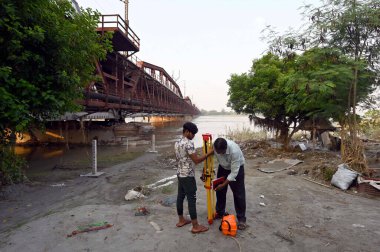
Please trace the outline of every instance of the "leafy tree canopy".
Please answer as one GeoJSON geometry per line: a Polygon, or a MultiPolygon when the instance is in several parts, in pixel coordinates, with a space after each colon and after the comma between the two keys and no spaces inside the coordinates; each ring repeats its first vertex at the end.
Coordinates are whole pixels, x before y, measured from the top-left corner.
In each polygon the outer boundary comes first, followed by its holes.
{"type": "Polygon", "coordinates": [[[15,131],[24,131],[27,127],[36,122],[43,121],[68,111],[72,111],[78,108],[74,101],[82,96],[82,88],[94,78],[95,60],[105,58],[106,52],[111,49],[110,39],[97,34],[96,30],[99,14],[89,9],[83,11],[78,15],[68,1],[58,0],[26,0],[22,1],[2,0],[0,10],[0,98],[1,102],[0,111],[0,137],[4,140],[6,128],[15,131]]]}
{"type": "Polygon", "coordinates": [[[285,58],[269,53],[254,61],[250,73],[233,74],[227,82],[229,86],[229,100],[228,105],[237,112],[252,114],[257,123],[263,126],[280,131],[282,139],[286,142],[299,128],[303,121],[313,117],[342,119],[347,112],[347,94],[350,90],[346,83],[353,79],[353,67],[358,65],[361,76],[359,80],[359,97],[363,101],[371,91],[375,76],[372,72],[366,69],[366,64],[358,64],[336,50],[325,48],[314,48],[300,55],[292,54],[285,58]],[[291,125],[293,129],[288,135],[291,125]]]}
{"type": "MultiPolygon", "coordinates": [[[[307,5],[303,6],[304,12],[304,16],[307,21],[299,31],[291,30],[281,35],[277,34],[270,26],[266,30],[266,36],[264,36],[269,43],[269,50],[273,53],[285,57],[296,52],[303,52],[312,48],[318,47],[323,48],[331,48],[340,52],[356,62],[353,69],[354,75],[352,79],[346,81],[351,91],[347,93],[349,102],[346,103],[352,110],[352,116],[348,117],[355,120],[351,123],[354,127],[356,118],[356,107],[361,100],[359,87],[357,85],[361,74],[367,74],[368,71],[359,71],[361,64],[367,64],[366,68],[379,76],[380,70],[380,2],[376,0],[322,0],[320,6],[307,5]]],[[[372,83],[377,85],[379,77],[372,83]]]]}

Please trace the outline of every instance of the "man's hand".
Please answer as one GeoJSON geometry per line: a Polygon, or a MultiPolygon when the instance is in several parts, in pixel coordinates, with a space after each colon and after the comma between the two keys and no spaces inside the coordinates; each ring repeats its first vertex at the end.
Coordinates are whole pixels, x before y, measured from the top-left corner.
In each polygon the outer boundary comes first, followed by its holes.
{"type": "Polygon", "coordinates": [[[205,180],[205,175],[203,173],[200,178],[204,183],[206,179],[205,180]]]}
{"type": "Polygon", "coordinates": [[[216,191],[220,191],[221,190],[228,185],[229,181],[226,179],[223,183],[219,184],[214,190],[216,191]]]}
{"type": "Polygon", "coordinates": [[[222,184],[220,184],[213,190],[218,191],[219,191],[223,189],[224,187],[224,185],[222,184]]]}

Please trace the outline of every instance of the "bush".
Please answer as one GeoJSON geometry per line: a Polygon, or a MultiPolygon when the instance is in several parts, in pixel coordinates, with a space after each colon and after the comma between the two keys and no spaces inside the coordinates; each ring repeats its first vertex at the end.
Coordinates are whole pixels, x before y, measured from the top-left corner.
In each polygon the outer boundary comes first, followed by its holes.
{"type": "Polygon", "coordinates": [[[365,114],[361,120],[360,125],[360,130],[367,138],[379,140],[380,138],[380,110],[370,110],[365,113],[365,114]]]}
{"type": "Polygon", "coordinates": [[[25,177],[23,170],[26,166],[26,160],[18,156],[13,152],[9,146],[1,146],[0,149],[1,150],[0,155],[0,186],[3,185],[7,185],[17,183],[24,181],[25,177]]]}
{"type": "Polygon", "coordinates": [[[338,168],[326,167],[322,170],[324,180],[327,181],[331,181],[333,176],[335,173],[337,169],[338,168]]]}
{"type": "Polygon", "coordinates": [[[253,131],[249,128],[244,127],[242,128],[237,128],[233,130],[230,128],[226,129],[226,132],[225,137],[232,140],[237,142],[241,142],[251,140],[259,140],[266,139],[266,134],[268,134],[264,131],[256,132],[253,131]]]}

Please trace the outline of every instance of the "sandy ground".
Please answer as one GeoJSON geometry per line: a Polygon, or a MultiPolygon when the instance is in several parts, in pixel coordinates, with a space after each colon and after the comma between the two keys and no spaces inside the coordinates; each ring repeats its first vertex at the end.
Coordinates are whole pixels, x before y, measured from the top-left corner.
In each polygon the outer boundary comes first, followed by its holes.
{"type": "MultiPolygon", "coordinates": [[[[124,197],[128,190],[140,185],[146,185],[174,174],[172,159],[163,149],[157,154],[146,154],[132,161],[105,169],[106,174],[98,178],[78,178],[63,182],[64,186],[54,186],[43,184],[19,185],[6,188],[0,195],[0,251],[240,251],[377,251],[380,246],[380,200],[375,198],[366,198],[352,192],[344,192],[336,188],[328,188],[303,180],[306,164],[292,167],[298,174],[294,176],[285,171],[269,174],[263,173],[257,170],[260,165],[274,158],[263,155],[248,158],[245,168],[245,176],[247,200],[247,221],[249,228],[244,231],[239,231],[236,240],[222,235],[218,229],[219,221],[215,222],[206,233],[194,235],[190,231],[190,225],[180,228],[175,227],[177,220],[175,205],[176,184],[150,192],[146,199],[127,202],[124,197]],[[102,221],[113,224],[112,228],[66,237],[79,226],[102,221]],[[143,206],[151,212],[146,216],[135,216],[136,209],[143,206]],[[150,222],[156,223],[160,230],[156,230],[150,222]],[[162,202],[172,203],[165,207],[162,202]],[[263,202],[267,206],[259,206],[263,202]]],[[[201,181],[198,178],[197,209],[200,222],[206,225],[206,194],[201,181]]],[[[234,213],[231,191],[228,192],[227,211],[234,213]]],[[[197,178],[200,174],[201,164],[197,168],[197,178]]]]}

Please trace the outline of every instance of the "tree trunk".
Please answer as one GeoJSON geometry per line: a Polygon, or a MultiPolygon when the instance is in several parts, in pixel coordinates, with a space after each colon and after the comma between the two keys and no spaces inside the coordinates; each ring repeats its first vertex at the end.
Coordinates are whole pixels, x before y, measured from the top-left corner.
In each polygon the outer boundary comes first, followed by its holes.
{"type": "Polygon", "coordinates": [[[352,125],[349,126],[352,127],[351,132],[352,136],[352,140],[355,145],[357,145],[357,140],[358,142],[357,135],[357,129],[356,110],[356,104],[357,86],[358,73],[358,69],[357,65],[355,65],[354,70],[353,90],[352,104],[353,108],[353,116],[352,125]]]}
{"type": "Polygon", "coordinates": [[[289,133],[289,129],[286,127],[282,127],[280,130],[280,134],[279,139],[284,145],[284,149],[288,149],[289,145],[289,141],[290,141],[288,134],[289,133]]]}
{"type": "Polygon", "coordinates": [[[349,116],[348,125],[349,133],[343,129],[341,133],[342,141],[342,158],[343,162],[349,164],[351,168],[355,170],[364,174],[368,174],[368,167],[364,152],[364,147],[359,138],[358,138],[356,114],[356,101],[357,89],[358,69],[355,64],[354,71],[354,78],[352,84],[352,98],[351,96],[352,102],[351,104],[352,108],[352,116],[350,113],[349,116]]]}

